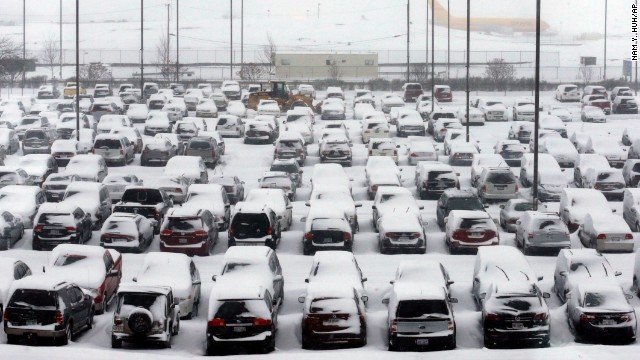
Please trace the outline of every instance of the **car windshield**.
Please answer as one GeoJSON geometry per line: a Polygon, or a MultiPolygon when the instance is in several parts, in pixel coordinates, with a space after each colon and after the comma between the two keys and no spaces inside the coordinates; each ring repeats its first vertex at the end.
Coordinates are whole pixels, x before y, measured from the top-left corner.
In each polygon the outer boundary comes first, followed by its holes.
{"type": "Polygon", "coordinates": [[[115,233],[134,234],[138,232],[138,230],[135,222],[130,219],[123,219],[111,218],[106,224],[104,228],[104,233],[115,233]]]}
{"type": "Polygon", "coordinates": [[[269,312],[267,308],[264,300],[260,299],[254,300],[236,300],[230,301],[228,300],[221,303],[220,307],[216,310],[215,318],[225,319],[246,318],[254,318],[264,316],[264,314],[269,312]]]}
{"type": "Polygon", "coordinates": [[[411,85],[407,85],[406,88],[408,90],[420,90],[422,89],[421,85],[417,84],[409,84],[411,85]]]}
{"type": "Polygon", "coordinates": [[[391,142],[372,142],[372,149],[383,150],[388,150],[395,149],[396,147],[395,143],[391,142]]]}
{"type": "Polygon", "coordinates": [[[427,178],[428,180],[447,179],[445,178],[453,179],[455,178],[455,174],[451,171],[446,170],[448,171],[429,171],[428,174],[427,178]]]}
{"type": "Polygon", "coordinates": [[[20,125],[30,125],[34,124],[39,121],[41,120],[37,118],[23,118],[21,121],[20,125]]]}
{"type": "Polygon", "coordinates": [[[117,139],[96,139],[95,143],[94,144],[94,148],[99,149],[120,149],[121,147],[121,141],[117,139]]]}
{"type": "Polygon", "coordinates": [[[56,310],[57,294],[52,291],[25,289],[17,289],[13,294],[9,303],[8,307],[14,307],[27,308],[35,310],[56,310]]]}
{"type": "Polygon", "coordinates": [[[291,184],[291,179],[287,176],[276,176],[272,177],[263,177],[261,182],[262,186],[263,187],[267,186],[268,187],[275,187],[290,186],[291,184]]]}
{"type": "Polygon", "coordinates": [[[599,308],[609,306],[615,307],[615,304],[626,304],[627,302],[622,291],[618,292],[619,291],[604,290],[606,291],[593,292],[589,292],[585,293],[584,298],[584,306],[590,308],[599,308]]]}
{"type": "Polygon", "coordinates": [[[571,92],[577,90],[577,87],[575,86],[568,86],[564,88],[564,91],[567,92],[571,92]]]}
{"type": "Polygon", "coordinates": [[[42,131],[29,131],[25,133],[24,138],[27,139],[38,139],[42,140],[46,138],[45,133],[42,131]]]}
{"type": "Polygon", "coordinates": [[[133,309],[136,308],[140,308],[149,309],[153,306],[159,305],[164,307],[164,297],[157,294],[149,293],[125,293],[120,296],[119,303],[119,311],[125,307],[133,309]]]}
{"type": "Polygon", "coordinates": [[[413,203],[415,202],[414,197],[410,194],[385,194],[381,196],[380,203],[399,203],[408,205],[413,203]]]}
{"type": "Polygon", "coordinates": [[[540,220],[536,221],[534,227],[540,230],[561,230],[565,227],[563,222],[559,219],[542,219],[544,220],[540,220]]]}
{"type": "Polygon", "coordinates": [[[514,206],[514,210],[517,211],[528,211],[533,210],[533,204],[531,203],[518,203],[514,206]]]}
{"type": "Polygon", "coordinates": [[[397,318],[421,318],[436,315],[449,315],[449,310],[445,300],[403,300],[398,303],[397,312],[397,318]]]}
{"type": "Polygon", "coordinates": [[[129,189],[123,194],[122,201],[125,202],[133,202],[145,204],[155,204],[163,202],[163,198],[160,190],[149,189],[129,189]]]}
{"type": "Polygon", "coordinates": [[[82,260],[86,259],[86,256],[82,255],[72,254],[64,254],[57,258],[54,264],[54,266],[65,266],[70,265],[82,260]]]}
{"type": "Polygon", "coordinates": [[[179,124],[176,131],[178,133],[194,133],[197,131],[197,127],[193,124],[179,124]]]}
{"type": "Polygon", "coordinates": [[[499,104],[503,104],[501,102],[495,101],[489,101],[485,104],[488,106],[491,106],[499,104]]]}
{"type": "Polygon", "coordinates": [[[624,179],[621,173],[617,172],[606,172],[602,173],[599,173],[597,177],[597,181],[600,182],[609,182],[624,183],[624,179]]]}
{"type": "Polygon", "coordinates": [[[280,148],[301,148],[302,146],[303,145],[299,142],[301,141],[293,140],[280,140],[278,143],[277,147],[280,148]]]}
{"type": "Polygon", "coordinates": [[[312,300],[310,305],[309,312],[313,314],[330,314],[341,313],[354,314],[358,313],[357,305],[354,299],[345,298],[325,297],[317,298],[312,300]]]}
{"type": "Polygon", "coordinates": [[[175,231],[193,231],[198,230],[203,228],[201,219],[199,217],[183,218],[179,218],[169,217],[168,226],[167,224],[167,229],[175,231]]]}
{"type": "Polygon", "coordinates": [[[483,210],[484,208],[479,198],[475,197],[453,197],[448,200],[448,205],[449,209],[462,210],[483,210]]]}
{"type": "Polygon", "coordinates": [[[100,111],[111,112],[112,110],[111,106],[107,104],[96,104],[94,103],[93,105],[92,112],[96,112],[100,111]]]}

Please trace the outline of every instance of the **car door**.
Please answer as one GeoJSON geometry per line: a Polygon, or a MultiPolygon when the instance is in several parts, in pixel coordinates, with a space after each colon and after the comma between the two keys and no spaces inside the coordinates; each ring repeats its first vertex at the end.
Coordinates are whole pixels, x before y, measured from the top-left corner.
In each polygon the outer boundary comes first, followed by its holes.
{"type": "Polygon", "coordinates": [[[558,260],[556,268],[556,271],[554,275],[555,286],[559,296],[563,296],[566,284],[567,278],[569,275],[568,262],[564,257],[558,260]],[[559,275],[564,272],[565,275],[559,275]]]}
{"type": "Polygon", "coordinates": [[[89,308],[91,307],[86,305],[84,295],[80,289],[76,286],[72,285],[64,289],[65,292],[70,304],[70,316],[73,320],[74,327],[73,328],[74,332],[80,329],[85,326],[87,319],[89,315],[89,308]]]}
{"type": "MultiPolygon", "coordinates": [[[[116,270],[115,267],[115,263],[107,249],[103,255],[103,260],[105,268],[105,286],[104,286],[107,296],[112,296],[116,291],[118,287],[119,283],[119,276],[114,273],[112,276],[111,271],[116,270]]],[[[105,297],[105,304],[109,299],[105,297]]]]}
{"type": "Polygon", "coordinates": [[[201,290],[201,280],[199,272],[193,261],[191,261],[190,264],[190,274],[192,283],[191,292],[191,298],[194,299],[194,303],[199,302],[200,298],[201,290]]]}
{"type": "Polygon", "coordinates": [[[284,284],[284,280],[278,262],[273,252],[270,256],[268,265],[270,270],[273,281],[274,295],[275,299],[279,302],[283,301],[284,293],[283,295],[284,284]]]}

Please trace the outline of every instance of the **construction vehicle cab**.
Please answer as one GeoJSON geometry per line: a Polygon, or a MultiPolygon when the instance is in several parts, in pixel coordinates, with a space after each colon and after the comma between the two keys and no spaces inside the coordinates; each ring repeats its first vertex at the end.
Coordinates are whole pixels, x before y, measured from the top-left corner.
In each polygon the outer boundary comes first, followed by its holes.
{"type": "Polygon", "coordinates": [[[261,99],[269,99],[276,100],[283,111],[286,111],[292,108],[295,103],[297,107],[302,102],[307,106],[315,110],[316,112],[316,108],[310,98],[304,95],[298,94],[292,94],[286,82],[284,81],[270,81],[271,90],[262,90],[250,93],[248,103],[248,108],[256,110],[261,99]]]}

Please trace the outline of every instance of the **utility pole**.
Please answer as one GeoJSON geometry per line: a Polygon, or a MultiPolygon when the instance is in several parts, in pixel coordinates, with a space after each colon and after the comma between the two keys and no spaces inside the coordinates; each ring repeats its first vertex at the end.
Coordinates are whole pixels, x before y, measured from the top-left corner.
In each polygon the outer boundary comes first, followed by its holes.
{"type": "Polygon", "coordinates": [[[540,78],[540,28],[541,6],[541,0],[536,0],[536,45],[535,68],[535,96],[534,103],[535,101],[534,136],[534,169],[532,189],[533,210],[536,211],[538,207],[538,178],[539,170],[538,155],[539,147],[538,149],[539,137],[539,120],[540,90],[539,86],[540,78]]]}
{"type": "Polygon", "coordinates": [[[426,85],[426,80],[428,80],[428,69],[429,49],[429,4],[427,0],[426,13],[426,44],[425,42],[426,47],[425,60],[425,64],[424,71],[426,75],[425,82],[425,87],[426,85]]]}
{"type": "Polygon", "coordinates": [[[166,42],[167,40],[166,47],[166,52],[165,67],[168,71],[169,67],[170,61],[170,4],[166,4],[167,10],[167,27],[166,42]]]}
{"type": "Polygon", "coordinates": [[[179,0],[176,0],[176,82],[177,84],[180,80],[180,76],[179,71],[180,73],[179,58],[179,0]]]}
{"type": "Polygon", "coordinates": [[[410,0],[407,0],[407,15],[406,19],[407,33],[407,46],[406,50],[407,54],[407,62],[406,77],[406,81],[409,82],[410,80],[410,0]]]}
{"type": "Polygon", "coordinates": [[[234,61],[233,60],[233,0],[230,0],[230,79],[233,79],[233,65],[234,61]]]}
{"type": "Polygon", "coordinates": [[[244,25],[244,10],[243,3],[244,5],[244,0],[241,0],[241,69],[243,68],[244,64],[244,60],[243,56],[244,50],[243,35],[244,25]]]}
{"type": "Polygon", "coordinates": [[[431,104],[431,114],[434,110],[435,96],[434,92],[435,82],[435,72],[434,63],[435,59],[434,57],[435,53],[434,44],[434,37],[435,27],[434,29],[435,21],[435,0],[431,0],[431,4],[432,6],[431,11],[432,15],[431,30],[431,97],[432,95],[431,104]]]}
{"type": "Polygon", "coordinates": [[[76,140],[80,142],[80,110],[79,105],[80,99],[79,95],[80,91],[79,61],[79,27],[79,0],[76,0],[76,62],[75,66],[76,68],[75,80],[76,86],[75,106],[76,114],[76,140]]]}
{"type": "Polygon", "coordinates": [[[450,75],[450,0],[447,0],[447,80],[449,79],[450,75]]]}
{"type": "Polygon", "coordinates": [[[25,79],[25,72],[26,50],[26,0],[23,0],[23,49],[22,47],[23,52],[22,65],[21,67],[22,71],[22,79],[21,94],[24,95],[25,79]]]}
{"type": "Polygon", "coordinates": [[[144,0],[140,0],[140,83],[141,97],[140,99],[141,103],[144,103],[144,26],[144,0]]]}
{"type": "Polygon", "coordinates": [[[318,3],[317,8],[317,18],[319,21],[320,15],[320,3],[318,3]]]}
{"type": "Polygon", "coordinates": [[[468,143],[470,139],[470,129],[469,124],[470,120],[469,116],[470,108],[470,90],[469,86],[470,68],[470,0],[467,0],[467,21],[466,25],[467,29],[466,40],[466,122],[465,126],[466,130],[466,142],[468,143]]]}
{"type": "Polygon", "coordinates": [[[62,69],[63,63],[62,56],[63,58],[62,41],[62,0],[60,0],[60,8],[59,35],[59,61],[60,65],[59,72],[59,80],[62,81],[62,69]]]}
{"type": "MultiPolygon", "coordinates": [[[[638,93],[638,63],[636,60],[635,65],[635,94],[637,97],[638,93]]],[[[639,1],[635,0],[635,5],[637,10],[638,3],[638,2],[639,1]]]]}
{"type": "Polygon", "coordinates": [[[608,0],[605,0],[605,14],[604,35],[604,60],[603,62],[604,66],[603,75],[603,80],[606,80],[607,62],[607,20],[608,16],[607,12],[608,8],[608,0]]]}

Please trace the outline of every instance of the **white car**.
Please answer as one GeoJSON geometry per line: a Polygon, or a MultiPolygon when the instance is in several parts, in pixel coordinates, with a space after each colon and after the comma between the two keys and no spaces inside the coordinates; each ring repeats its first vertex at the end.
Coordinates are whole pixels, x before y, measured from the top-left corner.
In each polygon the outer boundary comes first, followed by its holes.
{"type": "Polygon", "coordinates": [[[600,123],[606,123],[606,116],[602,108],[594,106],[584,106],[581,111],[581,119],[583,122],[600,123]]]}
{"type": "Polygon", "coordinates": [[[149,107],[145,104],[130,104],[126,114],[133,123],[139,122],[143,122],[147,119],[149,112],[149,107]]]}
{"type": "Polygon", "coordinates": [[[513,121],[534,121],[535,117],[535,103],[532,99],[528,98],[519,98],[514,101],[513,106],[513,121]]]}
{"type": "Polygon", "coordinates": [[[604,213],[595,211],[587,214],[581,227],[578,232],[578,236],[582,244],[586,247],[593,248],[600,252],[625,252],[629,253],[634,251],[634,238],[630,228],[623,218],[613,214],[606,209],[604,213]]]}
{"type": "Polygon", "coordinates": [[[425,125],[418,111],[410,110],[406,112],[399,115],[396,126],[397,130],[397,136],[401,137],[405,137],[410,135],[417,136],[425,136],[426,132],[425,125]]]}
{"type": "Polygon", "coordinates": [[[384,113],[388,114],[391,110],[392,108],[397,107],[403,107],[406,105],[405,104],[401,97],[393,94],[386,94],[381,100],[381,109],[384,113]]]}
{"type": "Polygon", "coordinates": [[[288,230],[292,223],[292,206],[291,202],[282,189],[265,189],[257,188],[250,191],[245,198],[245,202],[250,203],[255,203],[267,206],[274,211],[279,218],[280,226],[282,231],[288,230]]]}
{"type": "Polygon", "coordinates": [[[567,138],[567,130],[566,125],[559,117],[552,115],[545,115],[539,118],[539,123],[540,129],[549,130],[553,130],[559,133],[563,138],[567,138]]]}
{"type": "Polygon", "coordinates": [[[410,165],[416,165],[420,161],[438,161],[438,155],[437,150],[435,146],[431,141],[421,138],[417,138],[415,139],[410,139],[408,150],[408,161],[410,165]]]}
{"type": "Polygon", "coordinates": [[[144,135],[151,136],[161,133],[168,133],[172,131],[171,121],[166,113],[162,112],[163,113],[156,113],[150,114],[149,118],[145,121],[144,130],[144,135]]]}
{"type": "Polygon", "coordinates": [[[388,215],[395,213],[404,215],[408,214],[412,214],[418,217],[420,216],[420,211],[424,209],[424,206],[418,205],[410,190],[403,187],[389,186],[379,186],[377,189],[376,194],[373,200],[372,209],[373,214],[372,218],[375,230],[378,230],[378,220],[388,215]]]}
{"type": "Polygon", "coordinates": [[[545,139],[539,143],[539,152],[549,154],[555,158],[559,165],[563,168],[572,168],[575,166],[579,153],[569,139],[552,137],[545,139]]]}
{"type": "Polygon", "coordinates": [[[362,129],[362,135],[361,133],[363,143],[369,143],[372,138],[388,138],[390,130],[386,119],[376,116],[372,116],[363,120],[362,129]]]}
{"type": "Polygon", "coordinates": [[[139,179],[136,175],[132,174],[110,174],[105,177],[102,182],[105,186],[106,185],[109,191],[109,195],[113,203],[120,201],[125,190],[127,186],[132,185],[143,185],[143,181],[139,179]]]}
{"type": "Polygon", "coordinates": [[[357,215],[356,208],[363,205],[354,201],[349,188],[345,186],[337,186],[326,184],[328,185],[322,185],[314,186],[313,192],[311,193],[309,201],[305,202],[305,205],[311,207],[318,207],[331,206],[341,209],[347,217],[353,233],[359,232],[358,216],[357,215]]]}
{"type": "Polygon", "coordinates": [[[182,206],[186,208],[199,209],[205,209],[211,212],[215,217],[218,230],[226,230],[229,225],[231,215],[230,204],[223,186],[219,184],[193,184],[189,186],[187,193],[186,199],[182,206]]]}
{"type": "MultiPolygon", "coordinates": [[[[461,129],[459,130],[449,129],[446,133],[446,135],[443,141],[444,145],[444,154],[449,155],[452,147],[455,143],[462,142],[462,143],[466,142],[466,131],[461,129]]],[[[472,136],[474,135],[469,134],[469,143],[475,146],[479,153],[480,151],[477,140],[472,136]]]]}
{"type": "Polygon", "coordinates": [[[387,156],[392,157],[395,163],[398,164],[398,149],[401,145],[397,145],[393,139],[389,138],[371,138],[368,144],[368,156],[387,156]]]}
{"type": "Polygon", "coordinates": [[[260,115],[270,115],[275,117],[279,117],[280,115],[280,108],[277,102],[278,101],[266,99],[261,99],[257,107],[257,114],[260,115]]]}
{"type": "MultiPolygon", "coordinates": [[[[568,182],[563,172],[555,158],[548,154],[538,154],[538,160],[539,164],[544,164],[544,166],[540,166],[538,170],[539,179],[538,184],[538,196],[541,202],[552,201],[558,201],[563,190],[568,186],[568,182]]],[[[523,186],[529,187],[533,185],[534,159],[534,154],[528,153],[523,156],[521,161],[520,180],[523,186]]]]}
{"type": "Polygon", "coordinates": [[[588,140],[584,149],[584,153],[591,154],[599,154],[605,156],[612,167],[619,168],[623,167],[628,158],[628,151],[620,145],[617,139],[611,136],[603,135],[591,135],[588,140]]]}
{"type": "Polygon", "coordinates": [[[498,245],[500,241],[496,224],[487,212],[478,210],[451,210],[445,222],[445,242],[451,254],[457,253],[463,250],[475,250],[482,246],[491,246],[498,245]]]}
{"type": "Polygon", "coordinates": [[[314,140],[312,122],[311,120],[313,117],[306,114],[305,115],[291,114],[289,113],[294,110],[289,110],[287,113],[287,118],[284,122],[285,131],[297,132],[303,137],[305,144],[313,144],[314,140]]]}
{"type": "Polygon", "coordinates": [[[583,224],[585,216],[589,213],[607,214],[612,212],[604,195],[599,190],[591,189],[568,188],[563,190],[560,198],[559,213],[561,217],[571,232],[575,231],[583,224]]]}
{"type": "Polygon", "coordinates": [[[240,118],[234,115],[220,115],[215,126],[215,130],[223,137],[243,137],[245,129],[244,124],[240,118]]]}
{"type": "Polygon", "coordinates": [[[460,121],[456,118],[440,118],[436,120],[433,126],[433,136],[435,140],[439,142],[443,142],[445,138],[448,131],[452,129],[455,130],[462,130],[463,127],[460,121]]]}
{"type": "Polygon", "coordinates": [[[556,106],[552,106],[550,110],[548,112],[549,115],[553,115],[558,117],[564,122],[572,122],[572,117],[571,113],[568,108],[564,107],[556,106]]]}
{"type": "Polygon", "coordinates": [[[609,283],[617,284],[618,280],[615,278],[623,274],[614,270],[605,256],[594,249],[562,249],[558,255],[554,272],[554,291],[562,302],[567,302],[567,296],[579,283],[588,282],[590,283],[603,281],[609,283]]]}
{"type": "Polygon", "coordinates": [[[505,162],[503,157],[499,154],[474,154],[472,163],[471,164],[471,185],[475,187],[476,186],[476,182],[482,173],[485,168],[509,168],[509,165],[505,162]]]}
{"type": "Polygon", "coordinates": [[[214,100],[208,99],[203,99],[199,101],[196,107],[196,117],[209,118],[214,118],[218,116],[218,109],[214,100]]]}
{"type": "Polygon", "coordinates": [[[183,176],[188,179],[192,183],[208,183],[208,174],[207,169],[203,160],[200,156],[173,156],[167,163],[164,169],[164,175],[175,176],[183,176]]]}
{"type": "Polygon", "coordinates": [[[561,102],[566,101],[580,101],[580,94],[576,85],[572,84],[562,84],[557,87],[555,94],[555,99],[561,102]]]}
{"type": "Polygon", "coordinates": [[[362,103],[356,103],[354,107],[354,119],[358,120],[362,120],[366,112],[375,111],[375,108],[369,103],[364,103],[360,102],[362,103]]]}
{"type": "Polygon", "coordinates": [[[131,126],[126,115],[103,115],[100,119],[97,128],[97,134],[109,134],[113,128],[122,127],[126,127],[131,126]]]}
{"type": "Polygon", "coordinates": [[[479,98],[477,102],[475,107],[481,111],[484,115],[485,121],[506,121],[508,120],[506,104],[499,100],[479,98]]]}
{"type": "Polygon", "coordinates": [[[330,98],[332,99],[327,99],[323,101],[321,111],[321,120],[345,120],[346,118],[345,103],[341,99],[335,98],[330,98]]]}
{"type": "MultiPolygon", "coordinates": [[[[484,125],[485,119],[484,114],[478,109],[474,107],[469,107],[469,115],[470,119],[469,124],[472,125],[484,125]]],[[[459,119],[462,124],[467,124],[467,118],[466,109],[459,109],[456,114],[456,118],[459,119]]]]}
{"type": "Polygon", "coordinates": [[[237,116],[241,118],[246,118],[247,116],[247,110],[244,104],[240,101],[231,101],[227,106],[226,110],[228,114],[237,116]]]}

